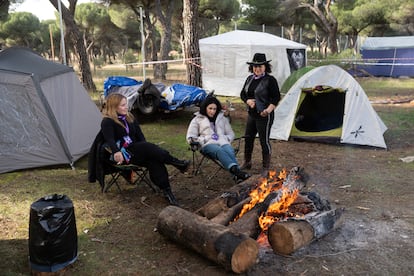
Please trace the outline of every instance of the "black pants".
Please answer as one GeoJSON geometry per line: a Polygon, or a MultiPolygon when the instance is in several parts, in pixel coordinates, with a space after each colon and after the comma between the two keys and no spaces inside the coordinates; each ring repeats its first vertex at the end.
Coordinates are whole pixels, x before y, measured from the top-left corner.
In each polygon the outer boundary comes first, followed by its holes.
{"type": "Polygon", "coordinates": [[[173,158],[168,151],[154,144],[147,142],[139,142],[135,143],[128,147],[128,151],[132,154],[131,163],[140,166],[148,168],[149,174],[151,181],[161,189],[169,188],[170,186],[167,167],[166,169],[165,164],[170,164],[173,158]]]}
{"type": "Polygon", "coordinates": [[[252,155],[254,144],[254,139],[258,133],[262,151],[262,156],[270,155],[272,150],[270,140],[270,132],[274,119],[274,112],[272,112],[266,117],[260,117],[259,115],[255,115],[249,114],[246,125],[245,134],[245,155],[250,156],[252,155]]]}

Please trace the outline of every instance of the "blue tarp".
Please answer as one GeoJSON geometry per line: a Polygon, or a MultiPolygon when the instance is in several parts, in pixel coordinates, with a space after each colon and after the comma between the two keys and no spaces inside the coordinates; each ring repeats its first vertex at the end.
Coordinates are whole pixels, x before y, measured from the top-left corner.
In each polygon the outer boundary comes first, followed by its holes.
{"type": "Polygon", "coordinates": [[[172,93],[173,97],[170,101],[161,101],[160,108],[172,111],[180,108],[189,106],[200,103],[204,100],[207,95],[206,91],[198,87],[182,84],[173,84],[172,86],[168,87],[168,91],[163,91],[164,96],[166,94],[172,93]]]}
{"type": "MultiPolygon", "coordinates": [[[[181,84],[177,83],[167,87],[161,83],[156,83],[155,86],[160,92],[161,98],[159,108],[168,111],[173,111],[178,109],[200,104],[204,100],[207,95],[205,90],[195,86],[181,84]]],[[[128,77],[118,76],[110,76],[104,82],[104,96],[106,97],[113,91],[123,94],[127,97],[129,108],[131,109],[138,97],[138,89],[142,86],[143,82],[128,77]]]]}
{"type": "Polygon", "coordinates": [[[139,85],[143,83],[142,81],[138,81],[134,79],[128,77],[118,76],[110,76],[112,77],[108,77],[104,82],[104,95],[105,97],[108,96],[110,89],[114,86],[126,86],[139,85]]]}

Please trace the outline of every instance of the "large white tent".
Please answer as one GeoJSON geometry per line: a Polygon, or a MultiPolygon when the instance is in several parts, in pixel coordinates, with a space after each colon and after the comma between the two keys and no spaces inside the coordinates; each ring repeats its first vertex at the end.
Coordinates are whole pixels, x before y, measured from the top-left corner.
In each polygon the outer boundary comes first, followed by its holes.
{"type": "Polygon", "coordinates": [[[239,96],[241,90],[244,82],[249,73],[246,62],[250,61],[256,52],[265,53],[268,60],[272,60],[272,75],[275,76],[280,87],[291,73],[289,61],[288,52],[299,50],[303,58],[303,66],[305,66],[306,60],[306,45],[305,45],[270,34],[262,32],[237,30],[199,40],[201,62],[203,70],[202,76],[203,88],[207,90],[214,90],[216,95],[231,96],[239,96]]]}

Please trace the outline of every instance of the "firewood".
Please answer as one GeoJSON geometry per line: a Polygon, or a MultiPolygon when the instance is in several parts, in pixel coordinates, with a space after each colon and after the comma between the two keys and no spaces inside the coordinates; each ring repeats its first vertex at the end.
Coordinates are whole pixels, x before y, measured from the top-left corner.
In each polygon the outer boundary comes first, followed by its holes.
{"type": "Polygon", "coordinates": [[[314,238],[313,228],[308,222],[304,221],[284,221],[272,224],[268,230],[268,239],[274,251],[281,254],[287,255],[292,253],[298,249],[310,243],[314,238]]]}
{"type": "Polygon", "coordinates": [[[221,265],[227,270],[237,273],[243,273],[255,264],[258,256],[258,245],[256,241],[245,235],[232,232],[228,227],[212,222],[206,218],[190,212],[175,206],[168,206],[162,210],[158,217],[157,228],[159,233],[182,245],[194,250],[203,256],[221,265]]]}
{"type": "Polygon", "coordinates": [[[280,201],[282,197],[282,193],[288,191],[289,194],[293,193],[294,190],[298,190],[304,187],[306,184],[303,180],[305,179],[303,169],[298,167],[293,167],[289,172],[282,184],[282,188],[269,193],[262,202],[256,203],[254,207],[250,210],[249,210],[234,222],[229,225],[229,228],[236,232],[245,234],[249,236],[254,239],[256,239],[262,230],[259,223],[259,217],[268,210],[269,206],[274,203],[280,201]]]}
{"type": "Polygon", "coordinates": [[[292,253],[304,246],[309,244],[313,241],[320,238],[336,229],[341,222],[340,218],[343,211],[342,209],[333,209],[325,212],[316,212],[309,214],[303,219],[295,219],[277,222],[271,225],[268,230],[268,240],[274,252],[287,255],[292,253]]]}
{"type": "Polygon", "coordinates": [[[269,194],[263,202],[256,204],[254,208],[250,210],[237,220],[228,226],[233,231],[238,233],[242,233],[256,240],[262,230],[260,227],[258,220],[261,214],[266,211],[270,203],[273,199],[277,197],[278,193],[274,192],[269,194]]]}
{"type": "Polygon", "coordinates": [[[247,198],[240,202],[230,208],[225,209],[222,211],[216,216],[210,219],[211,221],[216,223],[219,224],[227,226],[230,222],[234,220],[237,215],[238,214],[239,214],[244,204],[248,203],[250,201],[250,197],[247,197],[247,198]]]}
{"type": "Polygon", "coordinates": [[[209,219],[215,217],[220,213],[227,210],[242,201],[248,197],[251,190],[256,187],[257,183],[259,183],[262,179],[260,175],[255,175],[225,191],[219,196],[195,211],[196,214],[203,216],[209,219]]]}

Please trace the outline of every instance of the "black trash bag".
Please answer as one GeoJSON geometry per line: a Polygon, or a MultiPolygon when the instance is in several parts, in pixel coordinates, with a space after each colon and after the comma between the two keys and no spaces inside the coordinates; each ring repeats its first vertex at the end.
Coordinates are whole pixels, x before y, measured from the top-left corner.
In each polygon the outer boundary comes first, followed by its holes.
{"type": "Polygon", "coordinates": [[[59,195],[55,194],[41,198],[32,204],[30,212],[29,239],[29,256],[31,269],[42,272],[56,272],[75,262],[77,258],[77,232],[74,209],[72,202],[66,195],[59,195]]]}

